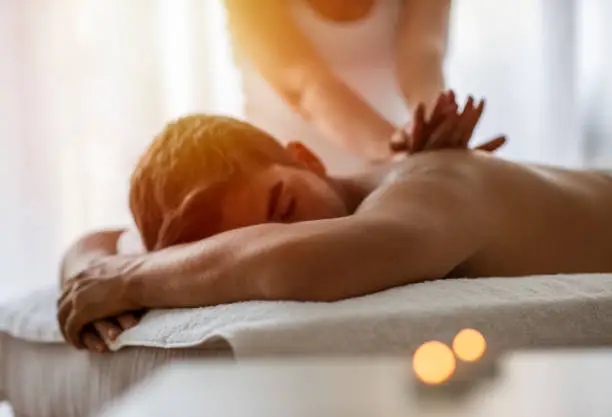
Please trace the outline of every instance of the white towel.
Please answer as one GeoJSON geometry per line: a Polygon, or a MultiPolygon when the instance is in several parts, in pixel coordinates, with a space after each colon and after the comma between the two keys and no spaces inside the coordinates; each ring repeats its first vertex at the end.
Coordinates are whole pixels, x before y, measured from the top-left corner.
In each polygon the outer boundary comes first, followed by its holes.
{"type": "MultiPolygon", "coordinates": [[[[190,347],[227,340],[237,358],[258,355],[283,354],[391,354],[408,351],[426,340],[435,339],[450,342],[459,329],[470,327],[480,330],[487,339],[490,349],[501,350],[527,346],[612,344],[612,274],[564,275],[515,278],[458,279],[410,285],[358,298],[333,303],[249,302],[192,309],[159,310],[148,313],[139,325],[121,335],[112,348],[117,349],[126,346],[144,346],[166,348],[190,347]]],[[[62,338],[55,321],[57,290],[48,288],[0,307],[0,331],[25,340],[61,344],[62,338]]]]}

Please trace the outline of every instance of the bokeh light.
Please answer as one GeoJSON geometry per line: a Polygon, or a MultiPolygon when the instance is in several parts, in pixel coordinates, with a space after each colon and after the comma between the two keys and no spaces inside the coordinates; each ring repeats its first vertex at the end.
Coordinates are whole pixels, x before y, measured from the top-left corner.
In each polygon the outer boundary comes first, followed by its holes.
{"type": "Polygon", "coordinates": [[[486,341],[483,335],[477,330],[468,328],[460,331],[454,338],[452,346],[456,356],[463,361],[468,362],[474,362],[480,359],[484,355],[486,348],[486,341]]]}
{"type": "Polygon", "coordinates": [[[456,366],[455,358],[451,349],[443,343],[438,341],[429,341],[420,346],[416,351],[413,358],[413,368],[416,375],[422,382],[433,385],[441,383],[445,381],[454,373],[456,366]]]}

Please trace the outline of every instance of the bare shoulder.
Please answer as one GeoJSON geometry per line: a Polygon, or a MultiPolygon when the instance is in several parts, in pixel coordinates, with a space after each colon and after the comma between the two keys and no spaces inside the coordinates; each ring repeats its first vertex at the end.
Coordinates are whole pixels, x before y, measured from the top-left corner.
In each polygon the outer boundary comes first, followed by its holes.
{"type": "Polygon", "coordinates": [[[443,199],[446,203],[461,202],[470,206],[477,204],[486,204],[491,210],[496,202],[506,203],[510,200],[521,200],[540,195],[557,196],[561,198],[584,196],[599,200],[612,199],[612,173],[593,171],[569,169],[550,166],[522,164],[496,157],[487,152],[458,150],[439,150],[417,154],[401,163],[384,178],[379,189],[364,203],[364,209],[370,205],[405,203],[415,204],[417,202],[407,197],[420,197],[417,203],[443,199]]]}
{"type": "Polygon", "coordinates": [[[453,268],[457,267],[467,260],[489,240],[495,229],[493,224],[496,217],[488,203],[490,199],[490,187],[486,173],[490,164],[496,164],[487,157],[476,152],[445,150],[416,155],[398,166],[382,181],[381,186],[364,201],[355,214],[368,218],[382,218],[402,229],[409,231],[411,236],[417,236],[418,242],[427,242],[429,256],[437,260],[441,255],[438,248],[443,247],[450,251],[448,255],[453,268]]]}
{"type": "Polygon", "coordinates": [[[440,150],[433,152],[425,152],[415,155],[400,163],[382,180],[380,185],[364,202],[358,211],[386,211],[423,209],[429,211],[437,207],[446,212],[449,206],[459,204],[463,206],[468,206],[473,210],[481,201],[486,196],[489,182],[487,173],[502,169],[494,167],[501,162],[485,153],[475,152],[467,152],[463,150],[440,150]]]}
{"type": "Polygon", "coordinates": [[[459,276],[514,276],[535,274],[612,271],[612,177],[602,172],[576,170],[516,163],[476,152],[454,151],[437,151],[417,155],[398,167],[364,203],[358,212],[371,213],[405,223],[412,229],[422,231],[419,237],[434,235],[437,248],[470,248],[454,258],[460,260],[452,274],[459,276]]]}

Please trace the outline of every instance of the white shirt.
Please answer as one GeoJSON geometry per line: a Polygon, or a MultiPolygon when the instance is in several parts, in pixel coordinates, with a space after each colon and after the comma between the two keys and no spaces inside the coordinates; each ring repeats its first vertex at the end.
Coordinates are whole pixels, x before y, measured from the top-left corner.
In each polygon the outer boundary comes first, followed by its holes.
{"type": "MultiPolygon", "coordinates": [[[[402,124],[408,120],[409,112],[402,97],[395,75],[395,54],[396,34],[403,0],[377,0],[368,15],[360,20],[352,22],[337,22],[326,19],[315,11],[306,0],[287,0],[291,16],[295,19],[295,23],[334,72],[348,85],[391,123],[402,124]]],[[[322,158],[329,172],[333,174],[351,174],[365,167],[364,161],[335,145],[291,109],[249,63],[243,61],[240,65],[244,97],[244,115],[248,121],[270,133],[284,143],[296,140],[303,142],[322,158]]]]}

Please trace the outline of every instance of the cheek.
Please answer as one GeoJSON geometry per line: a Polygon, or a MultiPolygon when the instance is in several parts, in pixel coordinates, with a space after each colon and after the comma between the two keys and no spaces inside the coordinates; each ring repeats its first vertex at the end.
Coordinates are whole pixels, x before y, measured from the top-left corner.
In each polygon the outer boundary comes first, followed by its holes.
{"type": "Polygon", "coordinates": [[[305,221],[341,217],[347,215],[346,207],[340,198],[332,192],[322,191],[315,193],[311,193],[304,195],[296,212],[297,217],[299,217],[298,221],[305,221]]]}
{"type": "Polygon", "coordinates": [[[220,227],[221,231],[227,231],[239,228],[261,224],[267,221],[266,205],[262,202],[260,198],[255,198],[249,193],[240,193],[242,194],[233,195],[223,201],[222,208],[222,215],[220,221],[220,227]]]}

